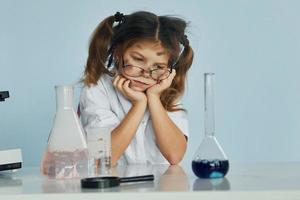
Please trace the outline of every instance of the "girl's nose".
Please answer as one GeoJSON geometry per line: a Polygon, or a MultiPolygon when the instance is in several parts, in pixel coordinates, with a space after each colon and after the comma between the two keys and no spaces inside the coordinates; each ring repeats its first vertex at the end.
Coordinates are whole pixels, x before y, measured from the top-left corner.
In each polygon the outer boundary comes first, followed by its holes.
{"type": "Polygon", "coordinates": [[[142,72],[142,76],[146,78],[150,78],[151,77],[150,72],[150,71],[145,70],[142,72]]]}

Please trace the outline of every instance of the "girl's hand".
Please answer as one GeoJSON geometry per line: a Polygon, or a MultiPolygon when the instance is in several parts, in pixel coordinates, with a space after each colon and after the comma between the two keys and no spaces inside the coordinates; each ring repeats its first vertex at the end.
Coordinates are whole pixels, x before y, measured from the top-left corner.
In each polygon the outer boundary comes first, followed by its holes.
{"type": "Polygon", "coordinates": [[[118,89],[124,96],[132,102],[132,104],[141,103],[147,103],[147,98],[145,93],[143,92],[136,91],[132,89],[129,87],[130,81],[130,80],[125,78],[125,77],[121,75],[117,75],[113,81],[113,83],[114,87],[118,89]]]}
{"type": "Polygon", "coordinates": [[[169,88],[176,74],[175,68],[174,70],[173,68],[172,72],[168,78],[163,80],[160,82],[147,89],[146,93],[147,95],[147,97],[155,95],[154,96],[160,97],[161,93],[166,89],[169,88]]]}

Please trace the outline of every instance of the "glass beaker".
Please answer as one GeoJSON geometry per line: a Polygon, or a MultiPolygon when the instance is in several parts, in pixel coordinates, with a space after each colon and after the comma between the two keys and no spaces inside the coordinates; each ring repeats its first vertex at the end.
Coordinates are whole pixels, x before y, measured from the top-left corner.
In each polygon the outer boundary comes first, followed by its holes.
{"type": "Polygon", "coordinates": [[[88,150],[86,140],[84,135],[83,130],[76,114],[73,108],[73,97],[74,89],[72,85],[68,86],[55,86],[56,94],[56,112],[52,129],[48,139],[47,149],[43,156],[41,164],[41,170],[42,174],[46,175],[51,178],[65,179],[66,178],[76,178],[87,177],[88,173],[88,150]]]}
{"type": "Polygon", "coordinates": [[[214,81],[215,73],[204,73],[204,112],[205,116],[204,120],[205,124],[205,136],[196,153],[192,162],[192,169],[196,176],[200,178],[220,178],[224,177],[227,173],[229,169],[229,161],[222,148],[215,136],[215,132],[214,101],[214,81]]]}
{"type": "Polygon", "coordinates": [[[109,126],[105,127],[90,127],[86,128],[88,151],[89,149],[89,175],[90,177],[99,176],[110,176],[112,175],[111,164],[111,132],[114,128],[116,126],[109,126]]]}

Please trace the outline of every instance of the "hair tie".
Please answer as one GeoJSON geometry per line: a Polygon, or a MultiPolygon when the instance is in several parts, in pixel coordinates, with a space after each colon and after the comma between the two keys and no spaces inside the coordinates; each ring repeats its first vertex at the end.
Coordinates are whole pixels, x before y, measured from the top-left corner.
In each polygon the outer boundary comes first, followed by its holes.
{"type": "Polygon", "coordinates": [[[119,22],[119,24],[126,22],[125,21],[125,15],[123,13],[117,12],[116,12],[115,16],[114,14],[115,22],[119,22]]]}
{"type": "Polygon", "coordinates": [[[187,37],[187,35],[183,35],[181,43],[182,43],[184,47],[190,46],[189,45],[189,41],[187,37]]]}

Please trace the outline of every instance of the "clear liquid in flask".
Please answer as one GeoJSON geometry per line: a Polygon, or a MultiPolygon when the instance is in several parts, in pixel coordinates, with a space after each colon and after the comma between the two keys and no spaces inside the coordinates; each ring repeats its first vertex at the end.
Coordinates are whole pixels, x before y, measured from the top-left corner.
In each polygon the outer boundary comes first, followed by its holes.
{"type": "Polygon", "coordinates": [[[87,177],[88,167],[87,159],[88,157],[88,150],[78,150],[71,152],[63,151],[45,152],[43,161],[42,166],[42,173],[50,178],[64,179],[73,178],[87,177]]]}

